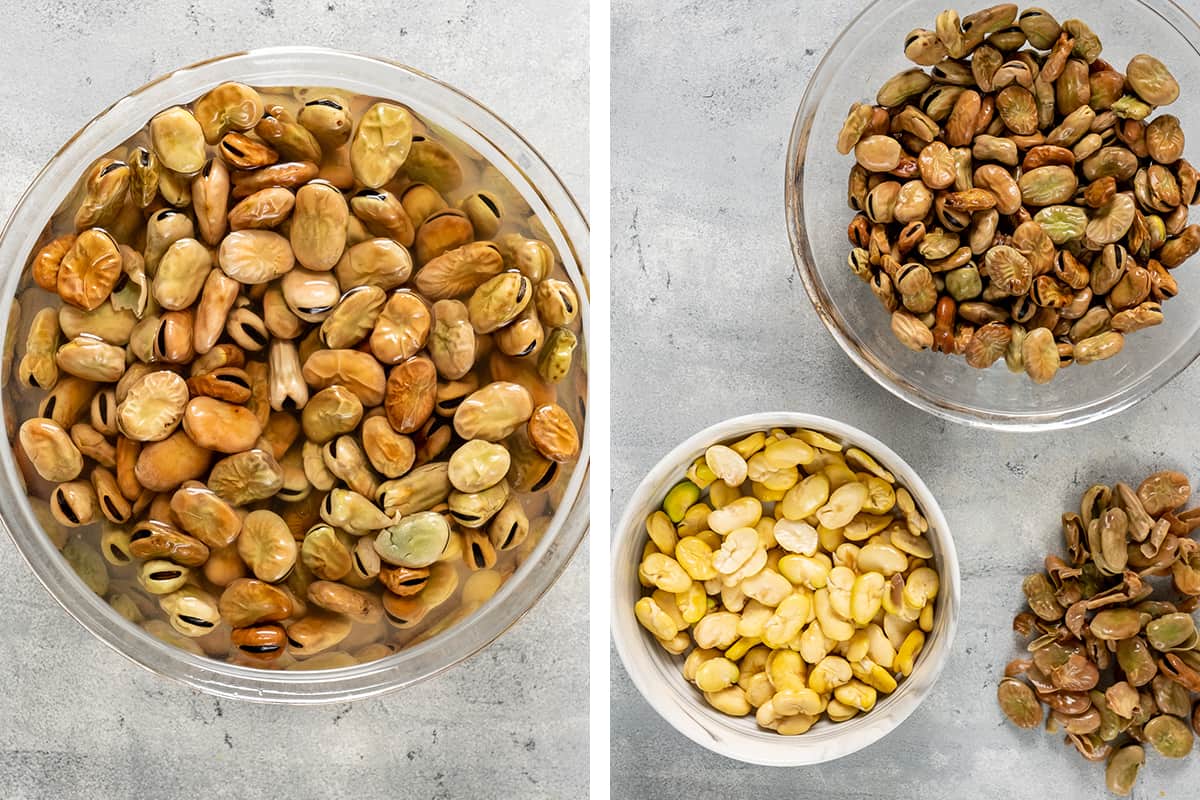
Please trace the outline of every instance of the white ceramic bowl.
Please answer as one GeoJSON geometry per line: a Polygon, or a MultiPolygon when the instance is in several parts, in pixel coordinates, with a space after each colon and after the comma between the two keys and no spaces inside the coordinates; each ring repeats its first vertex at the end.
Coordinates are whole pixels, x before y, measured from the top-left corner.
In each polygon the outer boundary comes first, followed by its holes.
{"type": "Polygon", "coordinates": [[[612,547],[612,633],[616,649],[636,687],[656,711],[682,734],[709,750],[740,761],[769,766],[803,766],[825,762],[853,753],[875,742],[899,726],[930,693],[949,656],[957,623],[959,600],[959,570],[954,546],[944,515],[928,488],[905,461],[875,438],[851,426],[823,417],[800,413],[780,412],[754,414],[723,421],[692,436],[664,457],[638,486],[616,531],[612,547]],[[873,710],[842,723],[820,722],[802,736],[784,736],[758,727],[752,715],[737,719],[718,713],[682,675],[683,656],[674,656],[663,650],[636,620],[632,608],[643,592],[636,575],[646,536],[643,520],[658,507],[670,486],[682,479],[689,465],[713,443],[728,441],[771,427],[811,428],[870,453],[909,490],[929,521],[928,533],[941,583],[934,625],[911,675],[890,695],[882,697],[873,710]]]}

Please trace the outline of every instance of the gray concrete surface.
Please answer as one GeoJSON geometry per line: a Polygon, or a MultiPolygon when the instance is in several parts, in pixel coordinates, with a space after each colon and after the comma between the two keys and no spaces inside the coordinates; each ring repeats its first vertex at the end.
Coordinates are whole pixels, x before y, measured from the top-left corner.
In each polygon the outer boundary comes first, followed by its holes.
{"type": "MultiPolygon", "coordinates": [[[[1200,372],[1195,367],[1136,409],[1085,429],[1033,436],[984,433],[936,420],[887,395],[849,361],[821,326],[794,271],[781,210],[786,139],[807,80],[830,42],[866,3],[671,0],[652,4],[616,0],[613,33],[613,408],[612,508],[615,521],[640,478],[669,448],[703,426],[745,412],[788,409],[833,415],[877,435],[908,460],[940,497],[956,539],[963,577],[961,619],[954,655],[932,696],[905,724],[872,748],[832,764],[802,770],[749,767],[705,751],[671,729],[643,700],[612,656],[612,796],[617,799],[819,797],[823,800],[1103,797],[1103,769],[1064,749],[1060,737],[1016,729],[1004,721],[994,702],[996,677],[1019,646],[1008,625],[1022,601],[1018,583],[1057,539],[1059,513],[1076,502],[1086,482],[1138,479],[1153,468],[1174,467],[1200,478],[1194,415],[1200,372]]],[[[1200,759],[1171,763],[1151,753],[1136,798],[1195,798],[1200,759]]]]}
{"type": "MultiPolygon", "coordinates": [[[[583,552],[533,612],[489,649],[453,671],[397,695],[338,707],[294,709],[217,701],[142,671],[92,638],[54,603],[20,560],[7,536],[0,539],[0,798],[334,797],[489,798],[563,798],[587,792],[587,557],[583,552]]],[[[587,199],[587,5],[546,0],[493,4],[467,0],[394,4],[358,0],[128,3],[3,3],[6,42],[0,50],[0,108],[6,110],[0,159],[0,216],[6,217],[27,183],[70,134],[107,105],[164,71],[225,52],[266,45],[313,44],[355,50],[407,62],[464,89],[503,115],[529,138],[583,201],[587,199]]]]}

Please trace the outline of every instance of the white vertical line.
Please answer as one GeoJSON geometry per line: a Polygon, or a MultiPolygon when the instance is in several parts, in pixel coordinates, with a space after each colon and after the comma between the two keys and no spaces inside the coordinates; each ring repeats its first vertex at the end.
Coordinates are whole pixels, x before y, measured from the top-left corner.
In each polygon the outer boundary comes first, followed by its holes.
{"type": "Polygon", "coordinates": [[[590,281],[592,310],[588,342],[589,410],[591,425],[590,627],[590,716],[590,797],[594,800],[609,798],[610,760],[609,614],[610,472],[610,319],[609,315],[610,215],[610,46],[611,17],[609,0],[591,0],[590,7],[590,281]]]}

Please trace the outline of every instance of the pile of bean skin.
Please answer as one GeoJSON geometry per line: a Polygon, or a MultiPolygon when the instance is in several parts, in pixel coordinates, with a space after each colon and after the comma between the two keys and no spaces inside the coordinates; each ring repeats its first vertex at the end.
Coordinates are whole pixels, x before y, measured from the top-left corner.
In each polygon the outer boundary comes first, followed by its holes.
{"type": "Polygon", "coordinates": [[[1065,742],[1090,761],[1106,762],[1106,785],[1115,795],[1128,796],[1145,761],[1147,744],[1165,758],[1185,758],[1193,749],[1194,733],[1200,734],[1200,704],[1193,697],[1200,689],[1200,640],[1192,614],[1200,601],[1200,543],[1189,536],[1200,524],[1200,509],[1183,510],[1192,493],[1186,475],[1164,470],[1150,475],[1135,489],[1125,484],[1091,486],[1083,495],[1079,512],[1064,513],[1062,520],[1067,559],[1051,554],[1045,558],[1045,572],[1028,576],[1022,586],[1029,607],[1015,618],[1013,628],[1023,637],[1034,636],[1027,646],[1031,656],[1009,662],[996,692],[1001,709],[1018,728],[1033,728],[1043,724],[1043,703],[1050,709],[1044,719],[1048,732],[1066,732],[1065,742]]]}
{"type": "Polygon", "coordinates": [[[935,30],[915,29],[905,39],[905,54],[919,66],[896,75],[880,87],[875,104],[854,104],[838,137],[839,152],[856,154],[848,189],[849,206],[859,213],[849,225],[850,269],[868,284],[891,317],[892,332],[907,348],[960,355],[975,368],[988,368],[1000,359],[1038,384],[1050,382],[1061,368],[1107,360],[1121,351],[1128,333],[1162,323],[1164,303],[1179,291],[1172,272],[1200,249],[1200,226],[1188,223],[1189,206],[1196,202],[1200,173],[1183,157],[1184,137],[1178,117],[1152,112],[1177,100],[1181,88],[1166,66],[1150,54],[1135,55],[1123,73],[1101,59],[1102,42],[1082,20],[1057,21],[1044,9],[1002,4],[962,17],[950,9],[938,15],[935,30]]]}
{"type": "Polygon", "coordinates": [[[871,710],[881,695],[890,694],[912,671],[935,620],[939,575],[932,565],[933,549],[925,535],[929,524],[907,490],[869,454],[815,431],[772,429],[708,448],[646,521],[647,538],[637,576],[648,592],[634,606],[637,619],[668,653],[687,656],[681,670],[714,709],[734,717],[754,713],[758,725],[785,735],[804,734],[822,718],[839,723],[871,710]]]}
{"type": "Polygon", "coordinates": [[[353,115],[350,101],[332,92],[312,98],[295,112],[242,84],[228,83],[156,115],[125,158],[105,157],[90,168],[66,220],[75,229],[45,242],[31,259],[30,278],[55,298],[30,319],[16,377],[38,412],[10,433],[24,474],[50,489],[45,528],[82,578],[125,616],[171,644],[257,666],[337,667],[393,653],[384,631],[413,629],[435,610],[443,614],[433,633],[470,613],[494,593],[513,567],[497,568],[498,553],[519,548],[548,511],[546,491],[581,449],[573,414],[558,404],[557,384],[572,374],[579,302],[571,284],[553,276],[557,255],[533,233],[534,221],[506,214],[502,198],[488,190],[462,191],[464,166],[405,106],[382,100],[353,115]],[[337,649],[359,623],[377,631],[377,639],[354,654],[337,649]],[[111,593],[106,565],[135,568],[135,583],[111,593]],[[102,527],[98,550],[67,532],[102,527]]]}

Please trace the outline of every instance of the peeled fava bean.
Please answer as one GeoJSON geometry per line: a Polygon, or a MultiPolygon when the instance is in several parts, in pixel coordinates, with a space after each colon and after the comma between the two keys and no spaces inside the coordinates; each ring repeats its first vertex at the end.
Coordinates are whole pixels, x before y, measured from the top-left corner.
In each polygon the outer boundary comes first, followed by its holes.
{"type": "Polygon", "coordinates": [[[914,669],[937,616],[939,580],[933,551],[910,541],[907,546],[927,554],[918,560],[890,542],[889,527],[916,539],[928,525],[909,492],[895,484],[896,476],[869,454],[818,432],[774,429],[709,446],[665,496],[661,508],[646,519],[648,539],[637,574],[648,594],[635,604],[635,618],[671,653],[686,654],[688,641],[675,650],[674,640],[689,636],[697,647],[683,664],[684,674],[716,709],[738,717],[754,711],[759,726],[787,735],[801,735],[824,717],[835,723],[872,710],[882,694],[890,694],[914,669]],[[896,620],[894,635],[881,627],[890,615],[896,620]],[[713,648],[713,655],[702,659],[703,648],[713,648]]]}
{"type": "MultiPolygon", "coordinates": [[[[5,406],[18,474],[42,529],[76,572],[115,612],[171,646],[240,666],[274,669],[331,669],[382,657],[443,634],[490,600],[554,528],[569,473],[583,449],[586,376],[577,340],[581,303],[569,259],[560,261],[545,224],[483,153],[413,112],[402,96],[391,100],[323,87],[248,85],[235,78],[147,115],[128,139],[79,169],[59,209],[32,241],[10,317],[4,375],[18,377],[5,406]]],[[[699,584],[682,601],[692,619],[705,602],[699,584]]],[[[1171,130],[1156,133],[1156,153],[1169,155],[1171,130]]],[[[662,644],[678,653],[692,641],[681,634],[662,644]]]]}

